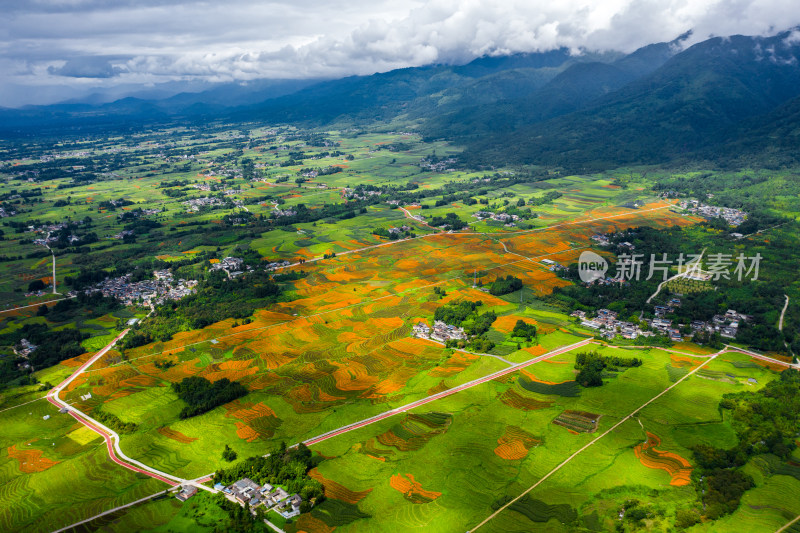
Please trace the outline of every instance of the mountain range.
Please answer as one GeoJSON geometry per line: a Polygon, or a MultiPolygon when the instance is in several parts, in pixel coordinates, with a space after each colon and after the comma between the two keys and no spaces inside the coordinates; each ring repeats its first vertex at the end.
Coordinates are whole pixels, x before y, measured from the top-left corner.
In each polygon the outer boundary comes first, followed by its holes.
{"type": "Polygon", "coordinates": [[[464,158],[469,164],[492,166],[511,163],[538,164],[580,171],[634,164],[677,163],[700,160],[719,165],[795,165],[800,131],[800,44],[793,31],[770,36],[744,36],[716,37],[685,48],[685,35],[669,43],[655,43],[628,54],[612,52],[574,54],[565,49],[498,57],[482,57],[464,65],[432,65],[332,80],[265,80],[242,86],[229,84],[198,93],[185,93],[159,99],[129,98],[98,104],[83,102],[0,110],[0,133],[6,136],[105,129],[141,127],[154,122],[223,120],[228,121],[301,122],[307,125],[377,127],[414,126],[428,138],[445,138],[465,147],[464,158]]]}

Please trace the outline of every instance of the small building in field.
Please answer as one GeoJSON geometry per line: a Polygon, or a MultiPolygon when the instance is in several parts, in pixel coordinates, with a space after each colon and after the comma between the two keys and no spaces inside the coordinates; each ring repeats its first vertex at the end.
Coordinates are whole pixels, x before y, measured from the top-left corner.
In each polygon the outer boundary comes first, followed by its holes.
{"type": "Polygon", "coordinates": [[[198,489],[194,486],[190,485],[184,485],[176,496],[177,499],[184,502],[196,494],[198,489]]]}

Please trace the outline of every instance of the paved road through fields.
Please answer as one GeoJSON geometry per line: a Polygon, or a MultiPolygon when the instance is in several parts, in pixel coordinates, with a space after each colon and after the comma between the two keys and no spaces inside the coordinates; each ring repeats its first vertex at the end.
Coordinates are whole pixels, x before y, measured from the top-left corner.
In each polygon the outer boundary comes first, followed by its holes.
{"type": "Polygon", "coordinates": [[[516,364],[510,367],[441,392],[374,416],[355,423],[349,424],[304,441],[305,445],[309,446],[339,435],[358,429],[379,421],[451,395],[514,372],[533,364],[584,346],[592,342],[593,337],[557,349],[524,362],[516,364]]]}
{"type": "MultiPolygon", "coordinates": [[[[69,414],[79,422],[101,436],[105,440],[111,460],[116,463],[130,470],[147,475],[174,486],[179,483],[186,483],[187,481],[147,466],[126,456],[121,450],[119,446],[120,437],[117,433],[67,403],[59,397],[60,393],[82,373],[102,357],[120,340],[128,333],[130,329],[126,329],[107,345],[84,363],[73,373],[58,385],[49,391],[46,397],[48,401],[60,409],[67,409],[69,414]]],[[[199,483],[192,483],[196,486],[208,489],[199,483]]]]}

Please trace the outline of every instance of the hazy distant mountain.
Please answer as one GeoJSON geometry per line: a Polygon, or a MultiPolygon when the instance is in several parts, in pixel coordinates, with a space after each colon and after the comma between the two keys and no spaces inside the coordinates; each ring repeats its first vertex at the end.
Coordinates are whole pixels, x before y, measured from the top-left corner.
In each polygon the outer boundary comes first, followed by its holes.
{"type": "Polygon", "coordinates": [[[468,147],[465,157],[474,164],[536,163],[588,170],[637,163],[654,163],[693,158],[743,162],[759,161],[772,165],[795,161],[800,117],[800,46],[787,32],[776,36],[713,38],[681,51],[680,40],[649,45],[627,55],[616,53],[570,55],[566,50],[481,58],[461,66],[433,65],[320,82],[283,80],[221,85],[202,92],[178,94],[159,99],[126,98],[109,103],[76,103],[0,110],[0,126],[7,134],[39,128],[127,128],[176,119],[202,121],[218,117],[229,121],[302,122],[307,125],[372,124],[400,118],[415,120],[427,137],[452,139],[468,147]]]}
{"type": "Polygon", "coordinates": [[[190,118],[215,117],[233,108],[246,106],[292,93],[319,82],[319,80],[256,80],[245,83],[237,82],[215,84],[209,89],[207,83],[188,86],[197,89],[206,88],[195,92],[176,92],[177,88],[186,86],[181,84],[134,91],[128,96],[108,101],[109,93],[94,93],[85,97],[45,106],[27,106],[17,109],[0,108],[0,130],[24,130],[31,128],[57,129],[62,128],[91,128],[120,127],[125,128],[144,124],[150,121],[168,121],[177,116],[190,118]]]}

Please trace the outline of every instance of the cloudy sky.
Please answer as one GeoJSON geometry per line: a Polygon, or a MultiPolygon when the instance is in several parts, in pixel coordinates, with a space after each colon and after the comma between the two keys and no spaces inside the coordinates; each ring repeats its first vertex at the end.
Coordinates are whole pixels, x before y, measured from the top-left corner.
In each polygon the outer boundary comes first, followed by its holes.
{"type": "Polygon", "coordinates": [[[800,8],[795,0],[439,0],[426,1],[368,0],[218,0],[214,2],[198,0],[0,0],[0,107],[59,101],[102,90],[119,96],[140,88],[201,88],[201,84],[237,80],[336,77],[351,74],[363,74],[436,62],[465,62],[482,55],[547,50],[564,46],[574,49],[633,51],[644,44],[671,40],[688,30],[694,30],[691,43],[716,35],[774,33],[800,24],[800,8]]]}

